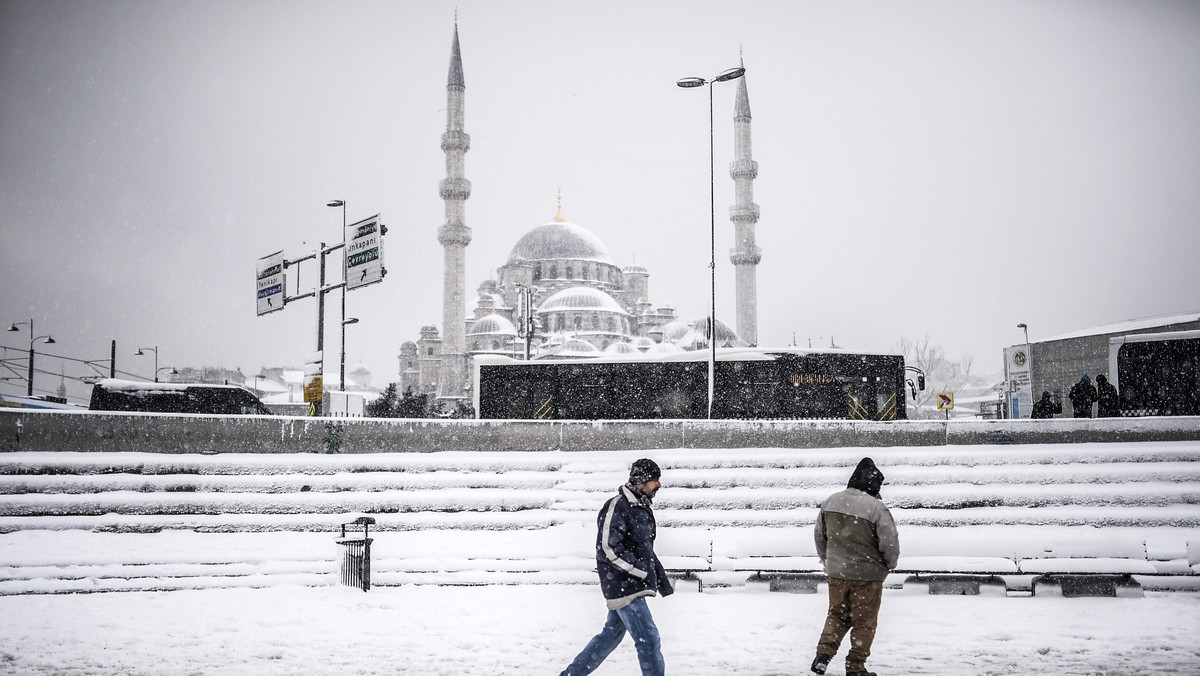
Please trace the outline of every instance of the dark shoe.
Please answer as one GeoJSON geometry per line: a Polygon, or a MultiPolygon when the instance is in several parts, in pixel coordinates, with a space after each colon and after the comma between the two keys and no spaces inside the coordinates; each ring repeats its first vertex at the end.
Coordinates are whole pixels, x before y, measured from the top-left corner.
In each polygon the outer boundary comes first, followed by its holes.
{"type": "Polygon", "coordinates": [[[858,671],[847,671],[845,676],[878,676],[877,673],[866,671],[864,667],[864,670],[858,671]]]}
{"type": "Polygon", "coordinates": [[[821,675],[825,674],[828,666],[832,658],[832,656],[821,654],[817,654],[811,666],[811,671],[821,675]]]}

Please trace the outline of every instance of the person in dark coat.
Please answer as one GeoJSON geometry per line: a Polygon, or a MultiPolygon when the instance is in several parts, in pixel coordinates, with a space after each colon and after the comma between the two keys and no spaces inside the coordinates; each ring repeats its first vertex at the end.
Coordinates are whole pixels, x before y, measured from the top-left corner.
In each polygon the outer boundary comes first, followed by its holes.
{"type": "Polygon", "coordinates": [[[896,568],[900,551],[897,531],[892,515],[880,499],[879,491],[885,477],[870,458],[863,458],[856,467],[845,490],[831,495],[821,506],[814,529],[816,551],[828,577],[829,604],[826,620],[818,642],[816,655],[810,671],[824,675],[845,634],[850,633],[850,647],[846,657],[846,676],[877,676],[865,668],[876,631],[884,581],[890,571],[896,568]]]}
{"type": "Polygon", "coordinates": [[[1062,406],[1061,401],[1056,401],[1052,400],[1050,391],[1044,391],[1040,400],[1034,404],[1031,415],[1032,419],[1044,419],[1053,418],[1055,414],[1061,414],[1062,410],[1062,406]]]}
{"type": "Polygon", "coordinates": [[[1068,396],[1071,401],[1073,410],[1073,416],[1076,418],[1091,418],[1092,411],[1091,410],[1092,404],[1097,400],[1097,392],[1095,387],[1091,383],[1088,375],[1084,374],[1078,383],[1073,386],[1069,392],[1068,396]]]}
{"type": "Polygon", "coordinates": [[[1097,412],[1097,417],[1116,417],[1120,416],[1119,396],[1117,388],[1108,381],[1105,375],[1102,374],[1097,376],[1097,399],[1098,403],[1097,412]]]}
{"type": "Polygon", "coordinates": [[[673,588],[661,563],[653,550],[656,528],[651,501],[661,487],[659,466],[652,460],[644,458],[633,462],[628,482],[600,509],[597,521],[596,560],[601,589],[609,610],[604,627],[559,676],[583,676],[594,671],[629,633],[633,638],[643,676],[663,676],[666,664],[661,653],[660,636],[646,602],[648,596],[673,594],[673,588]]]}

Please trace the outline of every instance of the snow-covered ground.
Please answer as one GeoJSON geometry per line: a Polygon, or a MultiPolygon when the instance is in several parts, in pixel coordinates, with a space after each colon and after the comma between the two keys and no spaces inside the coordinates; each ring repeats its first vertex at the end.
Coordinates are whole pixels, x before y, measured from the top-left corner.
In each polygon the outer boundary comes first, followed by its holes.
{"type": "MultiPolygon", "coordinates": [[[[711,451],[378,454],[366,456],[265,455],[5,454],[4,469],[50,467],[47,473],[0,475],[0,674],[309,674],[556,675],[602,624],[605,612],[591,564],[595,509],[622,480],[631,459],[648,454],[663,464],[666,486],[656,502],[662,551],[679,556],[698,548],[708,554],[713,574],[738,580],[730,588],[679,583],[676,596],[652,601],[670,674],[689,676],[806,674],[826,608],[822,594],[773,593],[733,569],[751,556],[774,556],[812,565],[811,523],[821,498],[842,485],[860,455],[874,456],[889,477],[883,496],[897,515],[905,564],[927,569],[941,558],[962,567],[970,557],[995,557],[1012,565],[1106,555],[1195,578],[1200,530],[1200,445],[1196,441],[1040,446],[711,451]],[[350,510],[379,506],[373,569],[378,586],[366,593],[337,585],[335,529],[350,510]],[[120,593],[60,593],[135,589],[120,593]]],[[[1200,674],[1200,591],[1146,592],[1143,598],[1067,598],[1050,594],[932,596],[919,584],[887,589],[871,668],[883,676],[983,674],[1200,674]]],[[[596,674],[637,674],[632,646],[623,645],[596,674]]],[[[843,673],[840,658],[829,673],[843,673]]]]}
{"type": "MultiPolygon", "coordinates": [[[[362,592],[343,587],[282,586],[273,588],[0,597],[0,673],[69,675],[126,674],[170,676],[375,674],[487,676],[557,674],[603,623],[605,610],[596,585],[542,585],[451,587],[409,585],[362,592]]],[[[1148,594],[1146,598],[1002,598],[916,595],[900,590],[886,590],[871,667],[883,676],[970,676],[1024,674],[1107,676],[1142,674],[1200,674],[1200,597],[1185,593],[1148,594]]],[[[675,596],[650,601],[663,640],[668,673],[680,676],[806,674],[823,619],[824,599],[818,594],[771,593],[754,586],[700,593],[683,585],[675,596]]],[[[596,673],[601,676],[638,674],[632,646],[626,641],[596,673]]],[[[829,674],[842,674],[842,661],[836,658],[829,674]]]]}

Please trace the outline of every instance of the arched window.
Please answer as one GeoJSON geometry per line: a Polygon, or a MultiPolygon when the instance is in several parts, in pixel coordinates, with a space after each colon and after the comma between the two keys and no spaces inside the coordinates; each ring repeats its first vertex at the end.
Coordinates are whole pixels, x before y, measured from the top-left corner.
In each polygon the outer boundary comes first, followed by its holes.
{"type": "Polygon", "coordinates": [[[550,279],[557,279],[558,277],[557,267],[555,265],[551,265],[550,270],[550,279]]]}
{"type": "Polygon", "coordinates": [[[491,347],[492,351],[497,351],[500,349],[500,345],[498,341],[493,341],[491,347]]]}
{"type": "Polygon", "coordinates": [[[555,323],[554,321],[555,329],[553,330],[560,332],[564,330],[564,316],[560,314],[555,316],[555,323]]]}
{"type": "Polygon", "coordinates": [[[581,279],[588,279],[589,277],[590,269],[588,263],[583,263],[581,269],[581,279]]]}
{"type": "Polygon", "coordinates": [[[564,277],[567,279],[574,279],[573,272],[573,267],[569,264],[565,266],[564,277]]]}
{"type": "Polygon", "coordinates": [[[598,330],[600,327],[600,323],[599,318],[597,314],[593,314],[591,317],[591,328],[594,330],[598,330]]]}
{"type": "Polygon", "coordinates": [[[582,316],[576,315],[574,318],[574,327],[577,331],[582,329],[583,320],[582,316]]]}
{"type": "Polygon", "coordinates": [[[535,282],[541,278],[541,263],[536,263],[534,267],[533,278],[535,282]]]}
{"type": "Polygon", "coordinates": [[[615,319],[610,315],[607,320],[607,328],[609,332],[614,332],[616,327],[615,326],[615,319]]]}

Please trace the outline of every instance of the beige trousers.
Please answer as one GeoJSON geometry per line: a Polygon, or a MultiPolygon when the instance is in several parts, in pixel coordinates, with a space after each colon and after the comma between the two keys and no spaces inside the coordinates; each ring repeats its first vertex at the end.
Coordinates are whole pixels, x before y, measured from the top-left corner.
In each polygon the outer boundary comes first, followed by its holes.
{"type": "Polygon", "coordinates": [[[869,656],[876,630],[883,589],[883,581],[852,581],[830,577],[828,581],[829,597],[829,607],[827,617],[817,648],[817,653],[832,656],[836,654],[843,638],[849,630],[851,636],[850,648],[846,658],[846,671],[865,671],[865,662],[869,656]]]}

